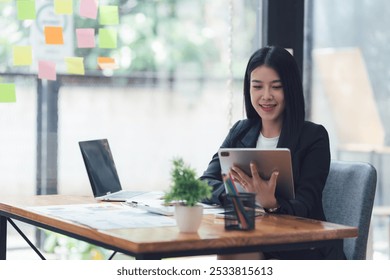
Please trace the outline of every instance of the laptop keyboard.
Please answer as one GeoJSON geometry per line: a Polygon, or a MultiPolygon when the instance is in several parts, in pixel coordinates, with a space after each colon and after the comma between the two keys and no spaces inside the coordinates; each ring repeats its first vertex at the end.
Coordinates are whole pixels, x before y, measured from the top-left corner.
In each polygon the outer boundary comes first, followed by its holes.
{"type": "Polygon", "coordinates": [[[120,192],[108,195],[107,197],[110,198],[123,198],[125,199],[140,195],[146,193],[145,191],[124,191],[120,192]]]}

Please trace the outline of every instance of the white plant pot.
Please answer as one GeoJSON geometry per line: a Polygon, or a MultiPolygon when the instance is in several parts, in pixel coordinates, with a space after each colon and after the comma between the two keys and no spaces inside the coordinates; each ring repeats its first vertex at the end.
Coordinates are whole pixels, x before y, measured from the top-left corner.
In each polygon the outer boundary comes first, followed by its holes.
{"type": "Polygon", "coordinates": [[[175,214],[176,222],[180,232],[185,233],[192,233],[197,232],[200,226],[202,220],[203,214],[203,206],[201,205],[196,205],[192,207],[187,206],[178,204],[175,207],[175,214]]]}

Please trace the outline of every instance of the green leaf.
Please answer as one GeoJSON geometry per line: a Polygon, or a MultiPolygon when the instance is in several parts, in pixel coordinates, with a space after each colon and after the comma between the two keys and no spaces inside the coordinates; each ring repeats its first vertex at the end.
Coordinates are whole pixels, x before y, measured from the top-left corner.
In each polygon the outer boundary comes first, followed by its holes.
{"type": "Polygon", "coordinates": [[[182,203],[188,206],[193,206],[204,199],[211,197],[211,186],[208,185],[207,182],[202,181],[197,178],[195,170],[188,165],[184,163],[183,158],[177,158],[173,160],[173,166],[171,172],[171,184],[170,191],[165,194],[165,202],[168,203],[173,201],[177,201],[182,203]]]}

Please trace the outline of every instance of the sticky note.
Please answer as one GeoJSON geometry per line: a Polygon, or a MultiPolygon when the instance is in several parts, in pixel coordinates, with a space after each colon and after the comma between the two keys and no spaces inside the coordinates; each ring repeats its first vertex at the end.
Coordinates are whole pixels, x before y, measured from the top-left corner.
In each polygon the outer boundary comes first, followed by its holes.
{"type": "Polygon", "coordinates": [[[79,12],[80,16],[88,18],[95,19],[97,18],[98,8],[98,0],[80,0],[80,8],[79,12]]]}
{"type": "Polygon", "coordinates": [[[54,12],[57,14],[72,14],[73,12],[73,0],[54,0],[54,12]]]}
{"type": "Polygon", "coordinates": [[[98,39],[99,41],[99,47],[102,48],[109,48],[109,49],[118,47],[117,46],[117,31],[114,29],[110,29],[100,28],[99,31],[98,39]]]}
{"type": "Polygon", "coordinates": [[[17,18],[20,20],[25,20],[32,19],[32,20],[36,19],[36,15],[35,0],[17,0],[16,6],[17,8],[17,18]]]}
{"type": "Polygon", "coordinates": [[[13,84],[0,84],[0,102],[5,102],[9,103],[12,102],[16,102],[15,85],[13,84]]]}
{"type": "Polygon", "coordinates": [[[52,80],[56,80],[56,65],[55,63],[50,61],[40,60],[38,63],[38,78],[43,79],[52,80]]]}
{"type": "Polygon", "coordinates": [[[63,37],[63,31],[62,27],[58,26],[45,26],[44,28],[45,40],[46,44],[50,44],[59,45],[64,44],[63,37]]]}
{"type": "Polygon", "coordinates": [[[77,45],[78,48],[94,48],[95,46],[95,36],[94,32],[95,32],[93,28],[78,28],[80,29],[76,29],[77,45]]]}
{"type": "Polygon", "coordinates": [[[32,47],[30,46],[14,46],[13,49],[13,64],[16,66],[32,65],[32,47]]]}
{"type": "Polygon", "coordinates": [[[118,6],[100,6],[99,9],[99,21],[101,25],[114,25],[119,24],[118,6]]]}
{"type": "Polygon", "coordinates": [[[67,73],[72,74],[84,75],[85,74],[84,63],[84,58],[82,57],[66,57],[65,60],[66,65],[67,73]]]}
{"type": "Polygon", "coordinates": [[[99,69],[103,70],[106,69],[117,69],[118,67],[116,63],[114,58],[106,57],[98,57],[97,62],[99,69]]]}

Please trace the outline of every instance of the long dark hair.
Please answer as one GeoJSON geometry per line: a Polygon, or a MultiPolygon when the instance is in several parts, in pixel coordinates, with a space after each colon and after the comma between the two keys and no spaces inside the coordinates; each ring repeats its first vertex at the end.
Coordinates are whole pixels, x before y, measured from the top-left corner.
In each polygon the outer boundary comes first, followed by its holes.
{"type": "Polygon", "coordinates": [[[302,82],[300,72],[297,64],[293,56],[288,51],[281,47],[275,46],[268,46],[260,49],[253,53],[248,62],[244,79],[244,98],[246,114],[248,119],[261,119],[253,106],[252,106],[250,94],[250,80],[251,72],[256,68],[264,65],[275,70],[279,76],[283,87],[285,104],[285,110],[283,120],[283,125],[281,135],[279,141],[278,146],[283,147],[292,148],[296,141],[305,119],[305,107],[302,82]]]}

